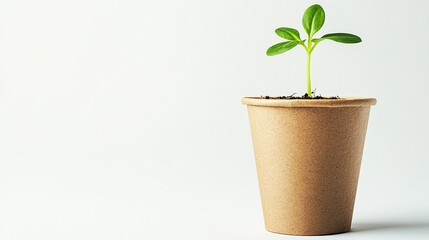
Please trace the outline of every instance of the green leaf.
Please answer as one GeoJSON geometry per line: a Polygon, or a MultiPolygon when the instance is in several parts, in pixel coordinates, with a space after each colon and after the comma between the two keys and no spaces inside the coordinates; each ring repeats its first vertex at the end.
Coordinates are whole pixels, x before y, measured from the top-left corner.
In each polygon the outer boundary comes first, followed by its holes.
{"type": "Polygon", "coordinates": [[[312,39],[312,42],[317,43],[325,39],[322,38],[318,38],[316,39],[312,39]]]}
{"type": "Polygon", "coordinates": [[[358,43],[362,41],[361,38],[355,35],[346,33],[333,33],[331,34],[327,34],[322,37],[322,39],[327,39],[342,43],[346,43],[349,44],[354,43],[358,43]]]}
{"type": "Polygon", "coordinates": [[[266,53],[268,56],[272,56],[280,54],[285,52],[293,48],[298,45],[298,42],[296,41],[286,41],[288,42],[284,42],[276,44],[272,46],[268,49],[266,53]]]}
{"type": "Polygon", "coordinates": [[[275,30],[276,34],[281,37],[288,40],[292,40],[301,41],[299,32],[296,29],[284,27],[282,27],[275,30]]]}
{"type": "Polygon", "coordinates": [[[323,9],[320,5],[316,4],[311,6],[305,11],[302,21],[303,26],[306,32],[309,36],[310,39],[315,33],[321,29],[324,23],[325,19],[325,13],[323,9]]]}

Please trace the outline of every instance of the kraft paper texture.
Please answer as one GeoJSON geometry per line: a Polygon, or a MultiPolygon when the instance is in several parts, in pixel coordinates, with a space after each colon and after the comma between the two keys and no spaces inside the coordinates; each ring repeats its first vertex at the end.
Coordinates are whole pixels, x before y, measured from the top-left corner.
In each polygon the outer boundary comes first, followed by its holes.
{"type": "Polygon", "coordinates": [[[271,232],[296,235],[320,235],[346,232],[350,229],[356,192],[367,126],[370,110],[370,106],[375,104],[376,100],[372,98],[349,98],[337,100],[277,100],[254,98],[243,98],[242,102],[248,105],[248,112],[250,123],[266,230],[271,232]]]}

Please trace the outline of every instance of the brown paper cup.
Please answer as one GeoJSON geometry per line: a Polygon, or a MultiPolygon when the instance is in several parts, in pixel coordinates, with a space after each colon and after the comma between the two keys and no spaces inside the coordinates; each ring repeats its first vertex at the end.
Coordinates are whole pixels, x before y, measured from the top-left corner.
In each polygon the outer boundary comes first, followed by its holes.
{"type": "Polygon", "coordinates": [[[350,229],[363,149],[370,109],[370,105],[375,105],[377,99],[371,98],[345,98],[330,100],[282,100],[255,98],[243,98],[242,103],[247,104],[255,156],[265,224],[266,229],[271,232],[296,235],[320,235],[346,232],[350,229]]]}

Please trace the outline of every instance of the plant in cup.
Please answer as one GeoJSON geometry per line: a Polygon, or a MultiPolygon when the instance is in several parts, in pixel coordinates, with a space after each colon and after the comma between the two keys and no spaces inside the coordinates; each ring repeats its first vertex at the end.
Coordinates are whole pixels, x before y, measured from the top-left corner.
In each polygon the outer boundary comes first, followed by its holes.
{"type": "Polygon", "coordinates": [[[271,46],[267,51],[268,56],[280,54],[300,45],[307,51],[308,93],[301,97],[288,96],[270,97],[243,97],[242,101],[247,107],[255,156],[265,227],[270,232],[295,235],[321,235],[342,233],[350,230],[364,144],[371,106],[376,104],[376,98],[356,97],[331,97],[311,96],[310,65],[311,55],[318,43],[327,39],[342,43],[357,43],[362,41],[358,36],[347,33],[333,33],[315,39],[314,34],[321,29],[325,20],[325,12],[320,5],[312,5],[305,11],[302,22],[308,39],[301,39],[299,32],[295,29],[285,27],[276,29],[276,34],[288,41],[271,46]]]}
{"type": "Polygon", "coordinates": [[[289,41],[282,42],[269,47],[266,53],[269,56],[277,55],[285,52],[299,45],[303,46],[303,47],[307,53],[307,94],[310,99],[312,96],[310,70],[311,55],[318,43],[327,39],[337,42],[349,44],[362,42],[361,38],[355,35],[347,33],[333,33],[324,35],[320,38],[313,38],[314,34],[321,29],[325,21],[325,13],[323,9],[320,5],[316,4],[309,7],[305,12],[303,16],[302,22],[304,29],[308,36],[308,39],[301,40],[298,30],[294,29],[295,28],[282,27],[275,30],[275,33],[279,36],[289,41]]]}

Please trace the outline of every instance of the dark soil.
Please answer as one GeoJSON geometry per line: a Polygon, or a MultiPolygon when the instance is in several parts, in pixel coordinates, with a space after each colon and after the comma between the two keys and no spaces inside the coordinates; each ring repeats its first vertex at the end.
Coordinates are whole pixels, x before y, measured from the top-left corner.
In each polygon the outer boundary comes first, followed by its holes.
{"type": "Polygon", "coordinates": [[[310,98],[306,92],[304,95],[300,96],[295,96],[295,94],[294,94],[287,96],[279,96],[275,97],[267,96],[261,96],[261,98],[266,99],[340,99],[340,97],[339,96],[327,97],[323,97],[320,95],[316,95],[312,94],[313,96],[311,97],[310,98]]]}

